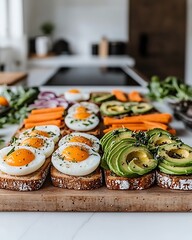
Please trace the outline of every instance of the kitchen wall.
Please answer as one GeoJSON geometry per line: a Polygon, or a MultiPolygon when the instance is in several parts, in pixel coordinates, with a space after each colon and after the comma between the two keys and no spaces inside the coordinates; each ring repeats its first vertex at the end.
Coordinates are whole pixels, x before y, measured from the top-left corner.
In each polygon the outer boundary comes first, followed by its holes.
{"type": "Polygon", "coordinates": [[[46,21],[52,21],[56,26],[54,37],[55,39],[62,38],[67,39],[70,43],[74,52],[74,53],[88,55],[91,51],[91,44],[99,41],[103,34],[111,40],[117,40],[128,41],[128,0],[57,0],[52,1],[44,0],[28,0],[28,9],[26,9],[28,16],[26,28],[29,36],[34,36],[40,34],[39,26],[46,21]]]}

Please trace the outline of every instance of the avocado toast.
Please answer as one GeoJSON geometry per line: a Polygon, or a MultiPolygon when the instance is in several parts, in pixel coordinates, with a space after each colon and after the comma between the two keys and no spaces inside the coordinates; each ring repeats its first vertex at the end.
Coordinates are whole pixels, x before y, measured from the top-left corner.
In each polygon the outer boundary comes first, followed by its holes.
{"type": "Polygon", "coordinates": [[[158,161],[153,158],[153,155],[146,146],[146,134],[143,132],[136,133],[129,130],[125,128],[119,128],[121,129],[111,131],[103,136],[101,143],[102,149],[104,153],[102,159],[102,166],[105,170],[105,180],[107,188],[117,190],[117,189],[124,190],[139,190],[149,188],[155,181],[155,173],[154,169],[157,167],[158,161]]]}

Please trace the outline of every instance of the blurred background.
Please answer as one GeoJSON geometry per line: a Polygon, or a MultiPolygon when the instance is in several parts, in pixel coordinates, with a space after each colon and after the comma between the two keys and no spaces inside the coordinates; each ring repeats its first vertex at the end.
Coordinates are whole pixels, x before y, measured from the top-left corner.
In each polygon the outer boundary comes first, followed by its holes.
{"type": "Polygon", "coordinates": [[[19,80],[28,77],[28,85],[40,85],[44,84],[55,85],[71,84],[78,85],[114,84],[126,85],[133,84],[135,74],[138,82],[142,79],[148,81],[152,75],[158,75],[163,78],[169,75],[175,75],[190,84],[192,76],[192,0],[164,0],[158,1],[148,0],[55,0],[0,0],[0,67],[1,73],[20,73],[19,80]]]}

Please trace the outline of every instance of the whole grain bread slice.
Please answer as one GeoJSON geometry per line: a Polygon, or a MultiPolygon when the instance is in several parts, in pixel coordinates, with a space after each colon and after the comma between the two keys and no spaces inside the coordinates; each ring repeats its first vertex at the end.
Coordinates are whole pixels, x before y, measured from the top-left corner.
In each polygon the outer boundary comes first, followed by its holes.
{"type": "Polygon", "coordinates": [[[10,175],[0,171],[0,187],[1,189],[5,189],[19,191],[31,191],[38,190],[43,184],[49,172],[49,170],[51,163],[51,157],[47,158],[44,164],[36,171],[30,174],[24,176],[20,176],[10,175]]]}
{"type": "Polygon", "coordinates": [[[169,189],[180,190],[192,190],[192,175],[171,175],[163,173],[159,171],[156,171],[156,177],[157,185],[160,187],[169,189]]]}
{"type": "Polygon", "coordinates": [[[103,185],[103,181],[102,170],[99,168],[98,168],[92,173],[86,176],[72,176],[65,174],[64,174],[59,171],[53,166],[51,166],[51,176],[52,184],[56,187],[64,188],[65,189],[84,190],[92,190],[100,187],[103,185]]]}
{"type": "Polygon", "coordinates": [[[155,173],[154,171],[144,175],[140,177],[131,178],[123,177],[118,176],[111,171],[109,170],[105,170],[104,172],[105,178],[105,182],[108,189],[115,190],[140,190],[149,188],[154,184],[155,180],[155,173]]]}

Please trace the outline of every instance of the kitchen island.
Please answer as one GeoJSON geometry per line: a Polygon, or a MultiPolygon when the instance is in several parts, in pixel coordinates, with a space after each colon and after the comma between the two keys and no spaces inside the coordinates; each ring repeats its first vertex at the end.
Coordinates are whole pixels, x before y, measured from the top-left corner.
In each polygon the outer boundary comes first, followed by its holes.
{"type": "MultiPolygon", "coordinates": [[[[48,239],[67,239],[119,239],[119,237],[138,239],[153,239],[155,235],[155,239],[173,239],[190,238],[191,237],[190,228],[192,221],[192,217],[191,213],[127,213],[96,213],[90,212],[86,213],[68,212],[12,212],[0,212],[1,222],[0,229],[1,239],[48,239]]],[[[182,122],[174,120],[171,126],[177,130],[179,137],[188,144],[191,145],[192,134],[191,130],[186,129],[182,122]]],[[[62,93],[71,87],[58,87],[43,87],[42,89],[55,91],[58,93],[62,93]]],[[[0,133],[6,135],[7,142],[14,130],[18,127],[14,126],[0,131],[0,133]]],[[[160,103],[155,103],[155,105],[159,111],[171,112],[170,108],[164,104],[160,103]]],[[[110,88],[99,87],[94,90],[97,91],[109,91],[110,88]]],[[[133,87],[118,88],[125,91],[129,91],[133,90],[133,87]]],[[[144,92],[147,90],[139,87],[134,87],[134,89],[144,92]]],[[[90,87],[77,87],[86,91],[90,91],[90,87]]],[[[176,191],[177,195],[182,194],[182,192],[176,191]]],[[[139,196],[142,192],[138,191],[139,196]]],[[[109,87],[112,89],[115,87],[109,87]]]]}

